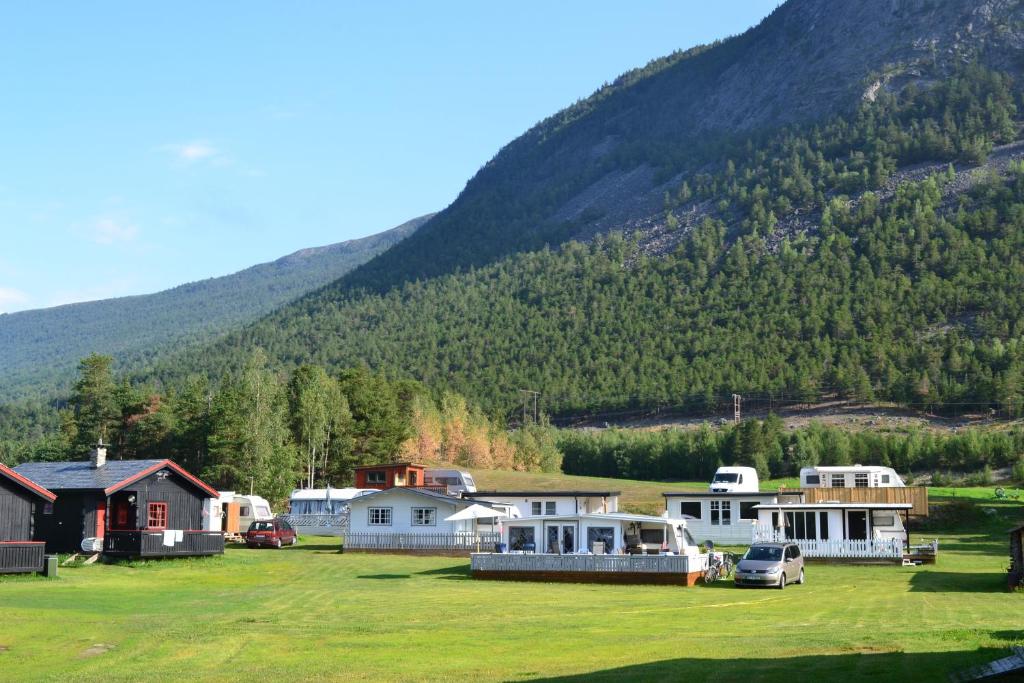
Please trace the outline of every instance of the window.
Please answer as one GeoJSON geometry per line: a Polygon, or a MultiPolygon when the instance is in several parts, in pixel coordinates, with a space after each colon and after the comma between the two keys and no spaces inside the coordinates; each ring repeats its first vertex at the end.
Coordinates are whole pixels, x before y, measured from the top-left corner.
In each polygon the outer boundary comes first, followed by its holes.
{"type": "Polygon", "coordinates": [[[731,525],[731,501],[724,501],[712,500],[710,503],[711,525],[731,525]]]}
{"type": "Polygon", "coordinates": [[[865,488],[869,486],[869,477],[868,473],[855,473],[855,487],[860,488],[865,488]]]}
{"type": "Polygon", "coordinates": [[[516,551],[535,550],[535,544],[534,527],[513,526],[509,528],[509,542],[510,550],[516,551]]]}
{"type": "Polygon", "coordinates": [[[873,518],[873,525],[880,527],[896,527],[894,515],[880,515],[876,514],[873,518]]]}
{"type": "Polygon", "coordinates": [[[845,474],[831,474],[831,486],[837,488],[845,488],[845,474]]]}
{"type": "Polygon", "coordinates": [[[386,480],[386,473],[382,470],[372,470],[367,472],[366,477],[367,484],[385,484],[386,480]]]}
{"type": "Polygon", "coordinates": [[[741,474],[739,474],[738,479],[738,484],[742,484],[743,482],[743,475],[741,474]]]}
{"type": "Polygon", "coordinates": [[[271,515],[271,509],[265,506],[257,506],[255,508],[256,514],[262,516],[267,517],[271,515]]]}
{"type": "Polygon", "coordinates": [[[792,512],[786,512],[786,537],[789,539],[817,539],[817,513],[813,511],[794,511],[792,512]]]}
{"type": "Polygon", "coordinates": [[[809,486],[819,486],[821,482],[820,475],[818,474],[808,474],[805,478],[806,484],[809,486]]]}
{"type": "Polygon", "coordinates": [[[683,501],[680,505],[680,514],[685,517],[686,516],[692,517],[697,519],[701,519],[701,503],[698,501],[683,501]]]}
{"type": "Polygon", "coordinates": [[[368,521],[369,525],[380,526],[390,526],[392,523],[392,509],[389,507],[372,507],[368,509],[368,521]]]}
{"type": "Polygon", "coordinates": [[[791,549],[791,555],[793,559],[799,558],[801,555],[800,550],[798,546],[792,546],[791,549]]]}
{"type": "Polygon", "coordinates": [[[416,508],[412,508],[412,519],[411,524],[414,526],[436,526],[436,508],[416,508]]]}
{"type": "Polygon", "coordinates": [[[534,501],[531,505],[531,514],[534,516],[540,516],[542,513],[542,503],[538,501],[534,501]]]}
{"type": "Polygon", "coordinates": [[[587,549],[593,552],[593,546],[595,542],[599,542],[604,543],[604,552],[609,553],[613,551],[614,547],[614,529],[611,527],[589,527],[587,530],[587,549]]]}
{"type": "Polygon", "coordinates": [[[821,511],[819,514],[819,520],[820,540],[828,540],[829,536],[828,517],[827,512],[821,511]]]}
{"type": "Polygon", "coordinates": [[[43,508],[43,515],[52,515],[54,510],[54,504],[51,502],[45,502],[43,508]]]}
{"type": "Polygon", "coordinates": [[[886,484],[890,483],[890,475],[888,474],[882,474],[881,476],[880,474],[881,483],[886,484]]]}
{"type": "Polygon", "coordinates": [[[742,520],[755,520],[758,518],[757,511],[753,508],[760,503],[757,501],[740,501],[740,507],[739,518],[742,520]]]}
{"type": "Polygon", "coordinates": [[[546,501],[545,504],[545,515],[556,515],[556,501],[546,501]]]}
{"type": "Polygon", "coordinates": [[[154,502],[148,504],[148,514],[147,527],[151,529],[167,529],[167,513],[168,507],[167,503],[161,502],[154,502]]]}
{"type": "Polygon", "coordinates": [[[418,472],[414,471],[410,471],[408,474],[408,482],[409,486],[418,486],[418,472]]]}
{"type": "Polygon", "coordinates": [[[239,515],[243,517],[247,517],[250,516],[250,508],[247,506],[240,506],[239,511],[239,515]]]}

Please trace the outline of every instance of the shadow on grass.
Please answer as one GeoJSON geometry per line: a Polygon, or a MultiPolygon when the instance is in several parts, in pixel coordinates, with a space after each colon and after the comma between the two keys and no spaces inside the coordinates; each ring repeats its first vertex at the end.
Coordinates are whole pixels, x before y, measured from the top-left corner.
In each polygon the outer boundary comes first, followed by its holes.
{"type": "Polygon", "coordinates": [[[402,580],[411,578],[411,574],[378,574],[374,575],[360,575],[355,578],[361,579],[384,580],[402,580]]]}
{"type": "MultiPolygon", "coordinates": [[[[953,652],[914,653],[866,651],[838,654],[772,658],[711,659],[679,658],[589,672],[575,675],[548,677],[538,677],[536,672],[530,672],[531,680],[570,683],[597,681],[717,681],[721,680],[782,681],[789,683],[813,676],[819,680],[851,680],[855,678],[867,678],[873,681],[947,681],[950,674],[1012,655],[1009,649],[981,648],[976,650],[953,652]]],[[[1024,673],[1021,674],[998,680],[1024,680],[1024,673]]]]}
{"type": "Polygon", "coordinates": [[[910,582],[912,592],[980,593],[987,593],[1006,592],[1006,573],[980,572],[975,573],[961,572],[920,571],[913,575],[910,582]]]}

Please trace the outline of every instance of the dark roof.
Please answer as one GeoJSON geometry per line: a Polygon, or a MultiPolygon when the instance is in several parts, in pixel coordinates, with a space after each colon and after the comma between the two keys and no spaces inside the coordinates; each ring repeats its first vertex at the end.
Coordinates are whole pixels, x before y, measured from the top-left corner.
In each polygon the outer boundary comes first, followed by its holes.
{"type": "Polygon", "coordinates": [[[621,495],[621,491],[602,491],[568,490],[555,491],[543,490],[535,490],[531,491],[479,491],[467,494],[472,497],[487,496],[512,496],[535,497],[595,497],[599,496],[604,497],[617,496],[621,495]]]}
{"type": "Polygon", "coordinates": [[[764,497],[791,496],[805,496],[804,492],[799,490],[792,491],[764,492],[729,492],[713,493],[705,491],[698,492],[694,491],[670,492],[661,493],[664,497],[720,498],[741,498],[764,497]]]}
{"type": "Polygon", "coordinates": [[[1,476],[24,488],[39,497],[52,502],[56,499],[56,495],[42,486],[28,478],[18,473],[6,466],[0,463],[0,476],[1,476]]]}
{"type": "Polygon", "coordinates": [[[417,494],[432,498],[443,502],[461,504],[461,503],[472,504],[474,501],[440,493],[426,489],[415,487],[403,487],[399,486],[381,490],[377,492],[355,497],[348,502],[350,506],[354,503],[363,501],[384,494],[395,492],[408,492],[417,494]]]}
{"type": "Polygon", "coordinates": [[[88,461],[60,462],[37,462],[21,464],[14,470],[19,474],[30,479],[51,490],[97,491],[109,495],[147,476],[164,468],[171,469],[210,497],[218,497],[218,492],[170,460],[110,460],[97,469],[88,461]]]}

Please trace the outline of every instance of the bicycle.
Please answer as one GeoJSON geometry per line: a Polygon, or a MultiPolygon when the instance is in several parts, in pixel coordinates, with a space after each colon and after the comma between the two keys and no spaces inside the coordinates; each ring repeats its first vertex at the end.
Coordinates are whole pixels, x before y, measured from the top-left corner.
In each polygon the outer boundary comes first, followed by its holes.
{"type": "Polygon", "coordinates": [[[732,554],[727,552],[721,553],[713,553],[709,553],[708,566],[704,573],[704,579],[705,583],[712,583],[722,578],[730,578],[735,570],[735,560],[732,554]]]}

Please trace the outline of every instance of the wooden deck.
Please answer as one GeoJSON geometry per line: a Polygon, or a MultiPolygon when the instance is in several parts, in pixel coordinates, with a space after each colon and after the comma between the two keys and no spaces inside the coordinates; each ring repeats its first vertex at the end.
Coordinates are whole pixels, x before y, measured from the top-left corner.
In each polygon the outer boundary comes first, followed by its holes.
{"type": "Polygon", "coordinates": [[[344,535],[344,551],[376,551],[387,552],[424,551],[467,552],[493,549],[495,544],[502,540],[498,532],[417,533],[349,533],[344,535]]]}
{"type": "Polygon", "coordinates": [[[703,566],[691,566],[690,558],[686,556],[652,555],[569,555],[502,553],[472,553],[471,558],[472,577],[480,579],[584,583],[694,585],[702,574],[703,566]]]}

